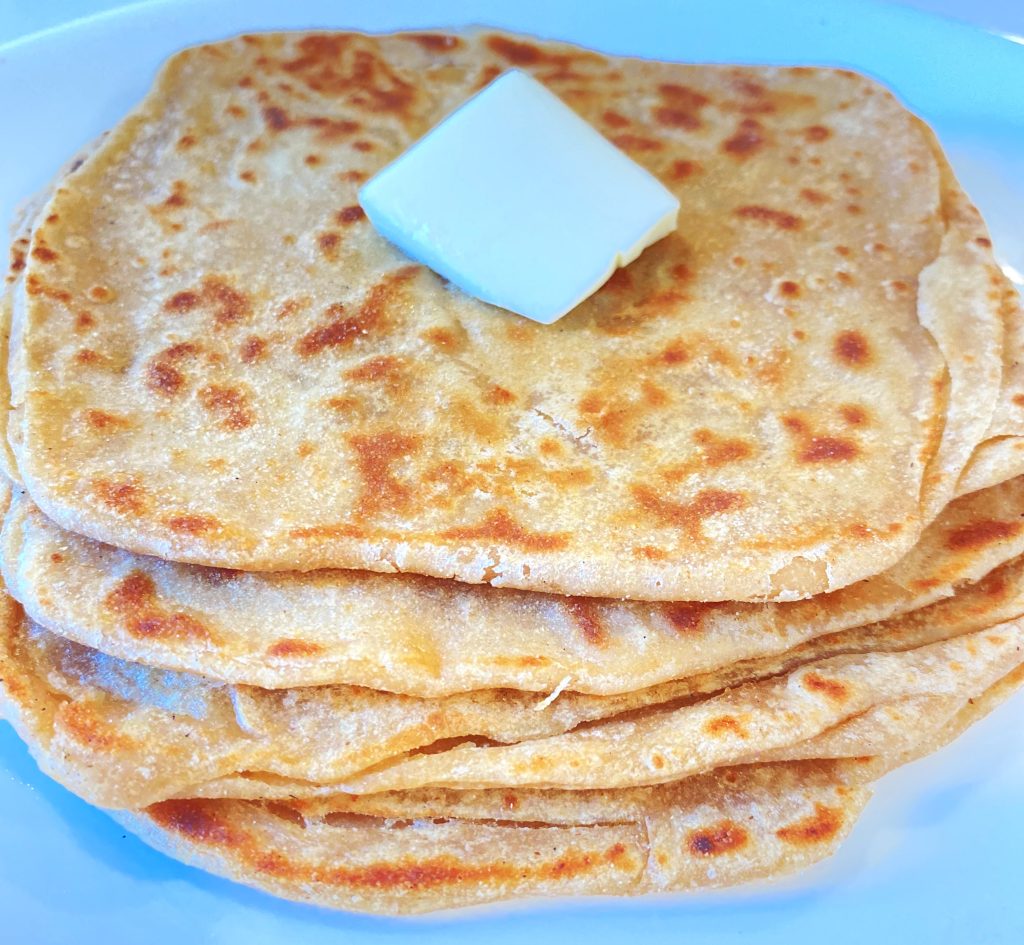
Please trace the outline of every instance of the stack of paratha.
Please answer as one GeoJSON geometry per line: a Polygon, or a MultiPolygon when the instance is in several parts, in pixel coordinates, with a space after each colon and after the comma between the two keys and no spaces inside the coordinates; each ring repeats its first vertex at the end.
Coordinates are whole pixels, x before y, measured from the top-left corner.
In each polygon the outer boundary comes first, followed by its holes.
{"type": "Polygon", "coordinates": [[[689,66],[622,59],[496,33],[399,35],[309,34],[248,36],[175,55],[146,99],[24,219],[9,281],[9,499],[0,554],[7,590],[0,662],[5,712],[47,772],[171,854],[284,896],[362,911],[411,912],[514,896],[690,889],[777,875],[827,856],[849,829],[880,774],[942,745],[1010,694],[1024,676],[1024,317],[983,229],[927,129],[872,81],[827,69],[689,66]],[[358,186],[465,99],[510,66],[531,72],[680,196],[681,225],[562,321],[545,327],[467,298],[375,234],[357,204],[358,186]]]}

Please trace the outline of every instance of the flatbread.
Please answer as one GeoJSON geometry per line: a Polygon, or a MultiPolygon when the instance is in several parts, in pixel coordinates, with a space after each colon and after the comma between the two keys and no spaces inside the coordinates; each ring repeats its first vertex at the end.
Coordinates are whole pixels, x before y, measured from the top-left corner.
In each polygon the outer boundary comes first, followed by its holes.
{"type": "Polygon", "coordinates": [[[882,575],[811,601],[774,604],[663,604],[570,598],[468,585],[413,576],[349,571],[263,574],[218,571],[131,554],[67,532],[45,517],[25,495],[17,494],[0,534],[0,568],[13,595],[23,603],[32,619],[60,635],[126,660],[204,675],[225,681],[274,688],[342,683],[429,697],[502,686],[549,693],[561,684],[577,692],[604,694],[626,693],[744,661],[777,655],[816,637],[890,618],[947,598],[1024,551],[1024,477],[958,500],[945,509],[906,558],[882,575]]]}
{"type": "Polygon", "coordinates": [[[175,799],[139,812],[117,812],[116,820],[150,844],[182,860],[287,898],[356,911],[413,913],[523,896],[624,894],[724,886],[802,869],[832,852],[850,828],[870,793],[864,786],[846,784],[842,768],[808,762],[727,772],[721,778],[697,779],[652,795],[643,810],[612,822],[583,826],[556,826],[495,821],[415,821],[411,823],[328,812],[306,820],[292,808],[243,801],[175,799]]]}
{"type": "Polygon", "coordinates": [[[981,224],[940,168],[928,137],[889,94],[859,75],[827,70],[689,66],[628,60],[493,34],[439,38],[300,34],[252,37],[186,51],[171,59],[146,100],[57,191],[35,233],[15,322],[24,321],[24,357],[12,363],[18,465],[33,499],[63,526],[132,550],[181,561],[248,569],[343,567],[418,573],[541,591],[672,600],[794,598],[842,587],[896,563],[949,498],[972,451],[989,429],[1001,382],[1003,319],[988,293],[995,270],[981,224]],[[399,255],[358,218],[356,186],[492,75],[511,65],[531,71],[678,192],[686,210],[680,229],[550,330],[468,299],[399,255]]]}

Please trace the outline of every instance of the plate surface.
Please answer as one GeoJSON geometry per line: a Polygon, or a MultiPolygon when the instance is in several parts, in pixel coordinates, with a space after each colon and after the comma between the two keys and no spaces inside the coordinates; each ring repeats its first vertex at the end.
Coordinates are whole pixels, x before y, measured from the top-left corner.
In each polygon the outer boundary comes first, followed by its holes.
{"type": "MultiPolygon", "coordinates": [[[[0,724],[0,936],[12,945],[238,943],[463,943],[668,942],[849,943],[897,941],[1019,943],[1024,940],[1024,898],[1020,894],[1024,841],[1024,692],[945,751],[884,778],[865,814],[837,856],[820,867],[790,880],[719,893],[623,901],[581,900],[492,907],[418,920],[383,920],[349,916],[285,903],[171,862],[41,775],[9,727],[0,724]]],[[[256,29],[330,27],[379,30],[481,23],[580,42],[609,52],[681,60],[844,65],[882,79],[937,129],[964,184],[986,216],[1006,270],[1020,284],[1024,276],[1024,47],[964,26],[861,0],[777,3],[772,0],[571,3],[428,0],[388,2],[177,0],[116,11],[0,48],[0,112],[5,118],[4,146],[0,150],[0,217],[7,220],[17,202],[44,184],[74,149],[117,121],[145,92],[159,62],[181,46],[256,29]]]]}

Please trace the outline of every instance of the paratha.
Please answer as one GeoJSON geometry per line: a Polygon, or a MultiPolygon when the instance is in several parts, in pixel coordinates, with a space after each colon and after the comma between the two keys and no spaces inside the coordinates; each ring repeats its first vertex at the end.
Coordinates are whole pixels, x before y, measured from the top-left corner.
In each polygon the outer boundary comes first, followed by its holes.
{"type": "Polygon", "coordinates": [[[0,566],[10,590],[37,622],[60,635],[127,660],[267,688],[342,683],[430,697],[477,689],[509,688],[550,693],[561,684],[576,692],[603,694],[625,693],[743,661],[779,654],[816,637],[889,618],[938,602],[1024,552],[1024,477],[960,499],[945,509],[906,558],[882,575],[810,601],[769,604],[648,603],[561,597],[403,575],[385,575],[353,571],[253,574],[170,563],[116,549],[63,530],[46,518],[25,495],[17,494],[0,534],[0,566]]]}
{"type": "Polygon", "coordinates": [[[14,324],[23,323],[24,353],[12,361],[13,443],[29,493],[61,525],[128,549],[176,560],[253,570],[340,567],[401,571],[535,590],[667,600],[795,598],[841,587],[894,564],[953,493],[965,464],[991,424],[1002,378],[1003,285],[981,223],[941,164],[928,135],[886,91],[858,75],[834,70],[690,66],[611,58],[569,47],[485,33],[462,36],[266,35],[199,47],[173,57],[145,100],[57,190],[34,233],[14,324]],[[491,76],[511,65],[529,70],[678,193],[685,209],[680,229],[550,330],[475,302],[404,259],[364,222],[355,199],[359,184],[491,76]]]}

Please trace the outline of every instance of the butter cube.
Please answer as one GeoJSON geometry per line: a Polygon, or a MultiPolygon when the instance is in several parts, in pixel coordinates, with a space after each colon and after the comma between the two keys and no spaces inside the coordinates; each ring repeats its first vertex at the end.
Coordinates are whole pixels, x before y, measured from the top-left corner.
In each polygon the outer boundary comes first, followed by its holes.
{"type": "Polygon", "coordinates": [[[645,248],[676,229],[679,201],[657,179],[616,148],[544,86],[521,71],[507,72],[478,93],[364,185],[358,199],[379,233],[467,293],[541,323],[553,323],[597,290],[618,267],[630,264],[645,248]]]}

